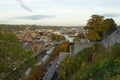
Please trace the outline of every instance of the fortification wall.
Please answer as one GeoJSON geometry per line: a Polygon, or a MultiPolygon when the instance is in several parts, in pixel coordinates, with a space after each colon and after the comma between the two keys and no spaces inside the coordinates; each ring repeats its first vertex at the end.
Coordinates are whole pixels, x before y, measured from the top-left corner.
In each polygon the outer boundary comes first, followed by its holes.
{"type": "Polygon", "coordinates": [[[120,43],[120,28],[119,28],[109,36],[107,37],[102,41],[101,42],[106,48],[110,46],[115,44],[116,43],[120,43]]]}
{"type": "Polygon", "coordinates": [[[70,53],[72,54],[76,54],[80,51],[81,51],[86,48],[89,47],[90,47],[95,43],[91,43],[85,42],[87,43],[75,43],[73,47],[72,45],[70,48],[70,53]]]}

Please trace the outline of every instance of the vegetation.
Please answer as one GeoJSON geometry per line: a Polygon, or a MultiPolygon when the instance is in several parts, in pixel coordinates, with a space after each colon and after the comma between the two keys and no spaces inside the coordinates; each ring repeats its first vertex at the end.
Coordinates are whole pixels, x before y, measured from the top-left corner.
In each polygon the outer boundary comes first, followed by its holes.
{"type": "Polygon", "coordinates": [[[45,69],[46,71],[47,65],[48,67],[50,63],[51,64],[52,61],[56,59],[59,55],[59,52],[62,52],[60,51],[64,52],[68,52],[69,50],[69,46],[73,44],[68,42],[63,42],[63,43],[56,45],[56,46],[53,53],[51,54],[46,63],[38,66],[32,67],[32,71],[31,69],[30,73],[28,77],[28,80],[37,80],[43,77],[44,75],[45,69]]]}
{"type": "Polygon", "coordinates": [[[78,55],[70,56],[66,58],[62,61],[59,73],[59,80],[120,80],[120,53],[119,55],[120,49],[120,44],[115,44],[114,46],[107,48],[109,49],[104,48],[104,46],[100,44],[96,44],[91,47],[86,49],[85,49],[77,54],[78,55]]]}
{"type": "Polygon", "coordinates": [[[77,37],[76,36],[73,40],[73,42],[80,42],[79,38],[77,37]]]}
{"type": "Polygon", "coordinates": [[[50,61],[54,60],[57,56],[58,57],[60,52],[69,52],[69,46],[73,44],[68,42],[63,42],[63,43],[56,46],[54,50],[54,52],[51,58],[50,57],[50,61]]]}
{"type": "Polygon", "coordinates": [[[0,80],[2,79],[3,80],[3,79],[10,80],[14,80],[18,78],[19,77],[20,77],[21,73],[24,72],[24,71],[28,65],[27,64],[23,65],[23,64],[28,62],[32,57],[33,56],[33,52],[31,51],[26,51],[26,50],[22,48],[22,44],[19,41],[17,37],[13,34],[12,35],[12,31],[7,29],[6,27],[0,27],[0,80]],[[19,72],[19,75],[18,74],[19,72]]]}
{"type": "Polygon", "coordinates": [[[65,40],[64,36],[63,36],[56,34],[52,34],[51,37],[52,35],[52,40],[55,41],[60,42],[61,40],[65,40]]]}
{"type": "Polygon", "coordinates": [[[36,66],[32,67],[32,70],[30,72],[27,80],[39,80],[41,76],[42,78],[44,75],[43,74],[45,70],[46,65],[38,65],[40,66],[36,66]]]}
{"type": "Polygon", "coordinates": [[[116,30],[116,24],[112,18],[103,19],[105,18],[102,16],[97,15],[93,15],[92,14],[91,19],[88,20],[86,27],[83,28],[86,30],[86,35],[87,39],[91,40],[92,41],[98,41],[102,40],[104,32],[112,30],[116,30]]]}
{"type": "Polygon", "coordinates": [[[83,33],[79,33],[78,37],[84,39],[85,39],[85,35],[83,33]]]}

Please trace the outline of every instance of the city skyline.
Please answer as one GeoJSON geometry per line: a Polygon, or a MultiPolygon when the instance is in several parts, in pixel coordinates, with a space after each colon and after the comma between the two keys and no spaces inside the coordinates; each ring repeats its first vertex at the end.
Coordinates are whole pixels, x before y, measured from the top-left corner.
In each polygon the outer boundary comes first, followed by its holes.
{"type": "Polygon", "coordinates": [[[79,0],[11,0],[8,2],[9,0],[1,0],[0,5],[0,12],[1,10],[0,17],[0,24],[29,24],[46,25],[50,25],[67,26],[81,26],[86,25],[87,21],[90,17],[91,15],[96,14],[104,16],[107,18],[113,18],[117,24],[118,25],[120,25],[120,14],[119,5],[120,1],[118,0],[110,0],[112,1],[106,0],[107,1],[101,0],[83,0],[85,1],[79,0]]]}

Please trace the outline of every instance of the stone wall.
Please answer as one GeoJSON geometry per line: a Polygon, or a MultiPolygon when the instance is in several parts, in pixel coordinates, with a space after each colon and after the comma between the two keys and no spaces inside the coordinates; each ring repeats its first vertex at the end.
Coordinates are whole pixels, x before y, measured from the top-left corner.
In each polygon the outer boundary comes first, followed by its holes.
{"type": "Polygon", "coordinates": [[[67,56],[74,55],[78,53],[80,51],[88,47],[90,47],[95,43],[81,43],[77,42],[79,43],[74,43],[74,45],[70,46],[70,52],[60,52],[59,56],[59,60],[60,62],[67,56]]]}
{"type": "Polygon", "coordinates": [[[71,46],[70,49],[70,53],[72,54],[76,54],[80,51],[81,51],[86,48],[89,47],[90,47],[95,43],[87,43],[89,42],[83,43],[78,42],[73,44],[75,45],[73,46],[71,46]]]}
{"type": "Polygon", "coordinates": [[[110,46],[115,44],[116,43],[120,43],[120,28],[117,29],[117,30],[110,35],[108,36],[102,41],[101,42],[106,48],[110,46]]]}

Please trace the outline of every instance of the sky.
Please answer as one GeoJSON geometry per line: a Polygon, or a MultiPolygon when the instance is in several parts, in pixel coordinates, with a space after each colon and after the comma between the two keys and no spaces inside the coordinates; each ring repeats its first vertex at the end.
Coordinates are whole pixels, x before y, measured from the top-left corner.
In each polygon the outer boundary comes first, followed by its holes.
{"type": "Polygon", "coordinates": [[[95,14],[104,16],[106,18],[113,18],[117,24],[118,25],[120,25],[120,4],[119,6],[120,0],[0,0],[0,24],[30,24],[43,25],[47,25],[64,26],[82,26],[86,25],[88,19],[90,19],[91,15],[95,14]]]}

